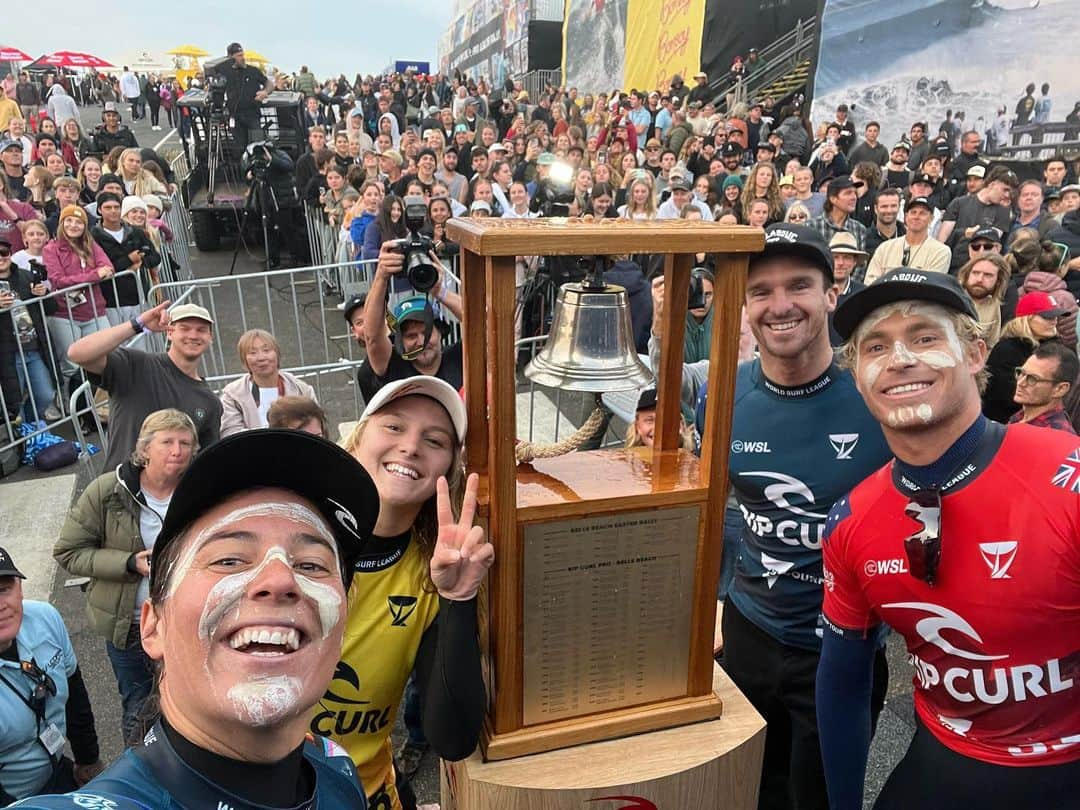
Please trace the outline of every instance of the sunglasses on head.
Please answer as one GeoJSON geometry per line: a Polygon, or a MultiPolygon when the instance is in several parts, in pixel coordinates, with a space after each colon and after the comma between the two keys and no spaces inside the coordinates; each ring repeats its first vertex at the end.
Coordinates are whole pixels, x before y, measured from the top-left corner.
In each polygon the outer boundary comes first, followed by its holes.
{"type": "Polygon", "coordinates": [[[939,490],[923,489],[912,493],[911,500],[905,508],[905,514],[921,524],[921,529],[904,540],[904,546],[908,561],[910,573],[915,578],[932,586],[936,582],[942,547],[941,532],[941,494],[939,490]]]}
{"type": "Polygon", "coordinates": [[[44,716],[46,702],[49,696],[55,696],[57,692],[56,684],[52,677],[38,666],[35,661],[20,661],[21,671],[34,682],[34,688],[31,698],[32,707],[36,715],[44,716]]]}

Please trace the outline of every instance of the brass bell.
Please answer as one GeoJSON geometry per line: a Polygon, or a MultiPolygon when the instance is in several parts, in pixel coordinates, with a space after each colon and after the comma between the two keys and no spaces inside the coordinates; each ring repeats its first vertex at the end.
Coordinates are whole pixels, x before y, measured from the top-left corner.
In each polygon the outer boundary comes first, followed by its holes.
{"type": "Polygon", "coordinates": [[[592,392],[618,391],[644,388],[653,382],[653,374],[641,362],[636,352],[632,336],[628,295],[622,286],[603,283],[598,274],[580,283],[566,283],[561,286],[554,307],[551,328],[543,350],[533,358],[523,372],[527,378],[543,386],[568,390],[592,392]]]}

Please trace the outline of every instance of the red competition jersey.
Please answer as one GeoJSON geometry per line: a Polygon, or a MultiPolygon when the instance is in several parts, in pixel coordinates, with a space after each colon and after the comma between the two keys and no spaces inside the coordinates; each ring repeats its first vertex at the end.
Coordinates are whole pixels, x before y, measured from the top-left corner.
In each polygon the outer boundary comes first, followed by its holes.
{"type": "Polygon", "coordinates": [[[946,485],[941,508],[941,560],[936,584],[932,587],[910,575],[903,541],[922,527],[905,513],[911,484],[899,474],[895,461],[865,480],[834,507],[831,528],[823,547],[825,590],[822,613],[833,632],[860,634],[884,621],[904,637],[915,672],[915,708],[920,719],[942,744],[967,757],[1006,766],[1049,765],[1080,760],[1080,439],[1065,432],[1011,425],[995,454],[981,468],[971,463],[954,475],[955,486],[946,485]]]}

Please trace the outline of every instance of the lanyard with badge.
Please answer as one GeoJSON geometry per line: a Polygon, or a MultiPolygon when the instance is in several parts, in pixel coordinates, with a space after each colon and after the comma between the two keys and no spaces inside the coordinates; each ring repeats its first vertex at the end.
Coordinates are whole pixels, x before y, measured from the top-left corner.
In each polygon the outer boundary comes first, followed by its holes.
{"type": "Polygon", "coordinates": [[[64,735],[54,722],[46,722],[46,704],[49,697],[57,695],[57,687],[52,677],[38,666],[32,657],[31,661],[19,661],[20,671],[33,682],[33,690],[29,698],[1,673],[0,679],[34,714],[36,722],[37,738],[52,759],[63,750],[65,743],[64,735]]]}

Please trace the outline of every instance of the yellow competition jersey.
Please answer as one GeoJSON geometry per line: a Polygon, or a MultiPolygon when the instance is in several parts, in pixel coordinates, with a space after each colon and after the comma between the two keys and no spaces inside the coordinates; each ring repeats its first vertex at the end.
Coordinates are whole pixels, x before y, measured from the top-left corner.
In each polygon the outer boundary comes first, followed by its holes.
{"type": "Polygon", "coordinates": [[[349,594],[349,608],[340,663],[311,723],[312,732],[328,737],[345,748],[354,762],[368,797],[370,810],[398,810],[401,806],[396,792],[390,736],[407,679],[411,674],[422,636],[438,615],[438,593],[423,591],[428,566],[416,544],[410,541],[400,557],[371,564],[376,570],[364,570],[358,565],[349,594]]]}

